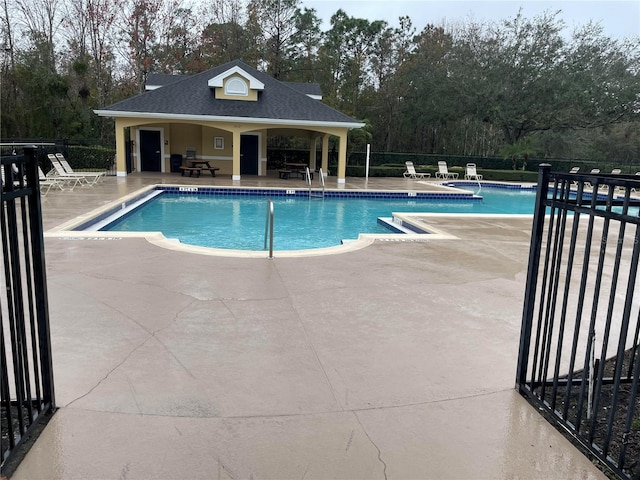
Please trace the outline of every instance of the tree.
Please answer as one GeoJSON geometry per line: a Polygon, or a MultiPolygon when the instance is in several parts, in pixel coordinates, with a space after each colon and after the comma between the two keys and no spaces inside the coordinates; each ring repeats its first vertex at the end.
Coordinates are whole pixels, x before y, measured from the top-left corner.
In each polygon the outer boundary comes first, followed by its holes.
{"type": "MultiPolygon", "coordinates": [[[[206,25],[203,30],[200,39],[200,57],[202,65],[199,70],[202,70],[237,59],[241,59],[256,66],[256,51],[257,47],[256,36],[257,29],[254,15],[252,11],[245,12],[240,0],[218,0],[211,4],[211,13],[206,16],[206,25]]],[[[205,14],[209,12],[209,8],[206,9],[205,14]]]]}
{"type": "Polygon", "coordinates": [[[564,108],[560,117],[556,122],[559,128],[595,128],[640,118],[640,40],[620,42],[603,35],[601,26],[590,23],[575,32],[572,41],[567,45],[560,68],[563,76],[558,98],[564,108]]]}
{"type": "Polygon", "coordinates": [[[159,41],[153,48],[153,71],[158,72],[176,74],[185,74],[191,72],[197,61],[197,44],[199,40],[197,34],[197,22],[191,10],[180,6],[177,1],[169,5],[167,3],[161,15],[159,41]]]}
{"type": "Polygon", "coordinates": [[[453,67],[460,82],[461,100],[466,111],[471,112],[479,119],[501,129],[506,143],[513,144],[535,132],[598,127],[638,116],[638,93],[640,89],[640,78],[637,71],[639,42],[625,44],[624,48],[615,41],[601,35],[601,30],[591,25],[580,31],[568,42],[562,37],[563,23],[558,17],[559,12],[547,13],[532,20],[525,19],[520,13],[515,19],[484,29],[473,25],[467,28],[457,44],[453,67]]]}
{"type": "Polygon", "coordinates": [[[263,32],[264,50],[264,58],[268,74],[279,80],[290,67],[289,60],[296,30],[296,21],[299,11],[300,0],[251,0],[252,8],[257,14],[263,32]]]}
{"type": "Polygon", "coordinates": [[[376,47],[372,53],[371,65],[372,73],[377,90],[372,96],[365,114],[374,120],[379,135],[378,148],[382,147],[389,152],[395,147],[393,139],[401,137],[399,128],[401,108],[402,103],[407,94],[407,87],[406,78],[408,62],[415,48],[414,36],[415,30],[409,17],[400,17],[400,27],[394,29],[390,28],[385,29],[379,37],[376,47]]]}
{"type": "Polygon", "coordinates": [[[310,82],[318,83],[319,79],[318,51],[321,44],[323,36],[320,27],[322,22],[314,9],[305,8],[297,11],[295,19],[295,32],[292,38],[292,46],[290,58],[291,68],[287,79],[291,81],[310,82]]]}
{"type": "Polygon", "coordinates": [[[453,52],[454,38],[441,27],[427,25],[415,40],[415,50],[403,69],[405,85],[401,105],[402,111],[403,129],[406,133],[408,145],[403,146],[409,150],[415,150],[430,153],[445,153],[456,149],[452,148],[447,150],[444,140],[445,134],[453,122],[458,121],[464,117],[463,105],[459,96],[459,76],[452,75],[451,64],[453,52]]]}
{"type": "Polygon", "coordinates": [[[522,163],[521,167],[523,171],[526,168],[527,162],[530,156],[537,153],[537,149],[534,145],[531,138],[529,137],[515,143],[503,145],[500,150],[500,154],[506,159],[512,159],[512,167],[515,171],[518,167],[518,159],[522,159],[522,163]]]}
{"type": "Polygon", "coordinates": [[[47,63],[48,68],[55,72],[56,65],[55,42],[56,35],[61,24],[60,13],[62,0],[14,0],[17,10],[21,13],[20,22],[26,28],[28,36],[32,43],[37,45],[42,54],[40,58],[47,63]]]}
{"type": "Polygon", "coordinates": [[[359,99],[364,90],[372,81],[370,73],[370,55],[378,42],[379,37],[387,26],[386,22],[382,21],[369,22],[368,20],[350,17],[342,10],[338,10],[331,18],[332,27],[327,33],[326,40],[321,52],[324,57],[324,67],[328,68],[331,76],[329,85],[331,90],[330,94],[335,98],[338,107],[350,115],[357,116],[361,108],[359,99]]]}
{"type": "Polygon", "coordinates": [[[0,135],[4,137],[15,135],[21,135],[22,128],[21,115],[21,110],[18,105],[18,85],[16,77],[16,69],[14,35],[11,19],[13,14],[9,7],[7,0],[3,0],[2,7],[2,21],[0,31],[3,40],[2,45],[2,63],[0,73],[0,82],[2,87],[0,89],[0,135]]]}
{"type": "Polygon", "coordinates": [[[153,48],[157,40],[157,34],[160,29],[159,20],[159,13],[162,7],[162,0],[129,0],[121,6],[119,25],[120,35],[124,46],[121,50],[121,54],[126,60],[135,85],[139,92],[143,92],[147,76],[152,69],[154,59],[152,54],[153,48]]]}

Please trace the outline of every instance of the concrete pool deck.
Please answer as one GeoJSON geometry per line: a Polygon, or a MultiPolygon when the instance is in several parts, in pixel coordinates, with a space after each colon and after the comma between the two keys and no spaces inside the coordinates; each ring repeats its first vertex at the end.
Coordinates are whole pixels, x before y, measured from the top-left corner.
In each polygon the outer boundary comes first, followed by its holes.
{"type": "MultiPolygon", "coordinates": [[[[57,411],[11,479],[230,479],[269,478],[420,479],[605,478],[602,473],[516,393],[514,383],[531,219],[437,217],[429,221],[458,239],[411,242],[377,242],[365,248],[344,254],[298,258],[239,258],[208,256],[164,249],[138,238],[104,239],[46,238],[46,253],[57,411]]],[[[186,178],[173,174],[133,174],[126,178],[110,177],[94,188],[77,188],[72,192],[50,192],[42,203],[45,231],[149,184],[233,185],[229,178],[186,178]]],[[[348,179],[345,188],[438,190],[432,183],[392,179],[348,179]]],[[[234,183],[241,186],[284,186],[304,189],[304,181],[254,178],[234,183]]]]}

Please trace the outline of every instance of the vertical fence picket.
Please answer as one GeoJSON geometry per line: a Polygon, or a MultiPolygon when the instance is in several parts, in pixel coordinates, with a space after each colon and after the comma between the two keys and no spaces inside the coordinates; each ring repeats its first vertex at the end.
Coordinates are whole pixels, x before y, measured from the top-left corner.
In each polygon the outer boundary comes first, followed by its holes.
{"type": "Polygon", "coordinates": [[[640,178],[622,175],[582,175],[550,172],[549,165],[542,165],[540,171],[526,285],[516,382],[518,390],[528,401],[547,414],[546,418],[556,424],[587,452],[621,478],[636,478],[640,476],[640,464],[628,461],[631,435],[640,440],[639,422],[638,393],[640,369],[640,298],[634,298],[640,250],[640,197],[631,192],[640,190],[640,178]],[[614,249],[608,245],[611,240],[618,242],[614,249]],[[537,325],[533,328],[534,315],[537,311],[537,325]],[[546,238],[546,248],[542,248],[542,238],[546,238]],[[538,278],[543,279],[538,289],[538,278]]]}
{"type": "Polygon", "coordinates": [[[14,155],[1,158],[0,166],[3,170],[3,178],[0,217],[0,240],[3,259],[3,268],[0,272],[5,288],[0,297],[0,387],[2,415],[2,444],[0,454],[3,475],[10,476],[15,467],[25,440],[55,410],[48,308],[44,255],[44,242],[39,190],[37,151],[35,147],[24,148],[24,155],[14,155]]]}

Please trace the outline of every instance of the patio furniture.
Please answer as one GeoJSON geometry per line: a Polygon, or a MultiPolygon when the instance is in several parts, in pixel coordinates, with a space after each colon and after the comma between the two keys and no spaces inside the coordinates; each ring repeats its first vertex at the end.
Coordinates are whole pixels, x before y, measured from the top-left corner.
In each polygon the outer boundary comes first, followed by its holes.
{"type": "Polygon", "coordinates": [[[457,179],[458,177],[458,173],[448,171],[447,163],[444,161],[439,161],[438,164],[438,172],[435,173],[436,178],[447,179],[457,179]]]}
{"type": "Polygon", "coordinates": [[[63,191],[63,186],[64,182],[54,176],[47,176],[42,170],[40,166],[38,166],[39,181],[40,191],[43,196],[47,196],[46,195],[52,187],[56,187],[63,191]]]}
{"type": "MultiPolygon", "coordinates": [[[[15,164],[11,164],[13,175],[14,177],[13,182],[13,186],[15,187],[19,187],[20,183],[20,182],[14,175],[18,173],[18,169],[15,164]]],[[[4,188],[6,180],[4,167],[0,166],[1,177],[2,183],[2,188],[3,186],[4,188]]]]}
{"type": "MultiPolygon", "coordinates": [[[[596,175],[600,174],[600,169],[596,168],[595,168],[590,171],[591,176],[592,175],[596,175]]],[[[589,181],[585,181],[584,186],[593,189],[593,185],[589,181]]]]}
{"type": "Polygon", "coordinates": [[[52,154],[48,154],[48,158],[52,164],[53,168],[51,175],[66,186],[68,185],[72,191],[75,187],[77,185],[83,181],[88,182],[84,176],[79,174],[71,173],[67,173],[57,159],[56,155],[52,154]]]}
{"type": "Polygon", "coordinates": [[[476,167],[476,163],[467,163],[466,166],[466,170],[464,178],[467,180],[474,180],[478,181],[482,180],[483,176],[483,175],[477,173],[476,167]]]}
{"type": "Polygon", "coordinates": [[[430,173],[420,173],[416,172],[414,165],[412,161],[407,161],[405,162],[406,168],[407,169],[403,174],[403,178],[420,179],[428,178],[431,176],[430,173]]]}
{"type": "Polygon", "coordinates": [[[62,153],[56,153],[55,156],[56,158],[62,166],[64,170],[68,173],[81,175],[92,185],[106,176],[106,171],[75,172],[66,159],[62,153]],[[91,182],[88,181],[91,180],[91,182]]]}

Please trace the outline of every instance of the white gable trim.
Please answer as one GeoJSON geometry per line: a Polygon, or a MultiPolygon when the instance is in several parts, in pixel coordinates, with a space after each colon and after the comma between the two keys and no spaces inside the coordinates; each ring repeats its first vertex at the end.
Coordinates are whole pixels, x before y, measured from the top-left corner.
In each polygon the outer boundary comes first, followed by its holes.
{"type": "Polygon", "coordinates": [[[264,84],[238,66],[234,66],[228,70],[208,80],[208,85],[210,88],[223,87],[224,81],[227,78],[232,75],[237,74],[241,76],[246,80],[249,81],[249,88],[252,90],[264,90],[264,84]]]}

